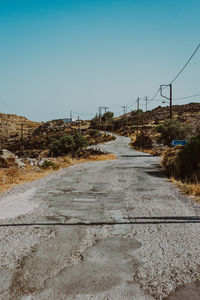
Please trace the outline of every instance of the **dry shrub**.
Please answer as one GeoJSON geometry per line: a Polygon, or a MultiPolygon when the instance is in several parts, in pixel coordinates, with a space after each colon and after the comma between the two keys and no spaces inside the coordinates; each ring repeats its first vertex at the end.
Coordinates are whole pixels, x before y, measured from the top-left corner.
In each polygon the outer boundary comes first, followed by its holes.
{"type": "Polygon", "coordinates": [[[141,149],[139,148],[146,149],[152,149],[153,147],[153,142],[151,138],[144,132],[142,132],[136,136],[136,139],[134,143],[133,142],[133,146],[137,149],[141,149]]]}
{"type": "Polygon", "coordinates": [[[160,155],[155,151],[157,150],[151,149],[143,149],[142,152],[146,153],[157,156],[158,155],[160,155]]]}
{"type": "Polygon", "coordinates": [[[0,172],[0,193],[1,193],[15,186],[16,185],[21,184],[35,180],[45,176],[50,173],[51,173],[51,170],[47,170],[43,171],[38,170],[38,168],[29,166],[23,169],[16,167],[14,167],[6,169],[1,169],[0,172]]]}
{"type": "Polygon", "coordinates": [[[197,201],[200,201],[200,184],[199,182],[193,183],[183,183],[182,181],[178,180],[176,180],[173,176],[171,179],[170,177],[170,181],[174,184],[179,187],[184,194],[186,194],[190,195],[195,196],[197,201]]]}
{"type": "Polygon", "coordinates": [[[162,156],[162,160],[161,165],[165,172],[167,176],[172,176],[176,177],[176,159],[177,155],[179,152],[181,148],[181,146],[179,146],[172,148],[168,148],[163,152],[162,156]]]}
{"type": "Polygon", "coordinates": [[[200,184],[196,184],[192,183],[194,184],[184,184],[183,186],[188,194],[190,194],[196,196],[200,196],[200,184]]]}
{"type": "Polygon", "coordinates": [[[117,158],[116,155],[115,155],[111,153],[110,154],[106,154],[96,155],[89,156],[88,161],[100,161],[113,160],[117,158]]]}

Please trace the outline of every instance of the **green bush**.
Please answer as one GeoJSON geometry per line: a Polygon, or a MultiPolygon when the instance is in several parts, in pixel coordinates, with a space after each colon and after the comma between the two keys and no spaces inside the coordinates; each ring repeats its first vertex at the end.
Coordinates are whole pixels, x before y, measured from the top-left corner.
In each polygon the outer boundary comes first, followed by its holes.
{"type": "Polygon", "coordinates": [[[161,133],[160,134],[159,142],[164,143],[162,144],[170,146],[173,139],[184,139],[188,137],[191,133],[192,132],[192,128],[191,125],[184,125],[180,122],[178,120],[168,119],[170,120],[166,120],[164,123],[157,126],[157,132],[161,133]]]}
{"type": "Polygon", "coordinates": [[[190,140],[186,146],[181,149],[177,156],[175,161],[176,165],[176,169],[177,175],[178,177],[183,178],[187,177],[190,178],[195,174],[199,179],[200,175],[200,132],[198,132],[198,134],[190,140]]]}
{"type": "Polygon", "coordinates": [[[186,146],[179,146],[172,148],[168,148],[163,155],[162,166],[165,172],[168,176],[173,176],[176,178],[185,180],[189,182],[193,182],[197,180],[200,180],[200,131],[195,137],[191,138],[186,146]]]}
{"type": "Polygon", "coordinates": [[[78,132],[73,135],[66,134],[62,136],[58,139],[53,139],[49,145],[48,144],[49,152],[50,156],[60,156],[64,154],[75,154],[78,150],[87,146],[87,142],[86,140],[81,133],[78,132]]]}
{"type": "Polygon", "coordinates": [[[96,128],[100,123],[100,118],[97,116],[95,116],[90,122],[91,129],[92,128],[96,128]]]}
{"type": "Polygon", "coordinates": [[[126,118],[121,118],[113,120],[112,124],[114,132],[115,131],[121,129],[123,127],[128,126],[128,119],[126,118]]]}
{"type": "Polygon", "coordinates": [[[134,117],[138,116],[139,115],[140,116],[144,113],[142,109],[138,109],[140,110],[135,110],[131,111],[131,116],[134,117]]]}
{"type": "Polygon", "coordinates": [[[109,111],[107,112],[103,115],[101,119],[103,123],[104,122],[112,122],[114,115],[114,113],[109,111]]]}
{"type": "Polygon", "coordinates": [[[89,134],[90,134],[91,138],[92,137],[96,136],[99,132],[98,130],[94,129],[92,130],[91,130],[89,134]]]}
{"type": "Polygon", "coordinates": [[[47,169],[49,168],[58,169],[59,168],[57,164],[49,160],[45,160],[41,166],[39,166],[43,169],[47,169]]]}
{"type": "Polygon", "coordinates": [[[134,147],[137,148],[148,149],[152,149],[153,145],[152,139],[149,136],[142,132],[143,133],[139,133],[141,134],[137,135],[135,142],[133,144],[134,147]]]}
{"type": "Polygon", "coordinates": [[[74,146],[73,151],[78,151],[80,149],[84,148],[88,145],[87,141],[84,137],[80,132],[75,133],[72,137],[74,142],[74,146]]]}

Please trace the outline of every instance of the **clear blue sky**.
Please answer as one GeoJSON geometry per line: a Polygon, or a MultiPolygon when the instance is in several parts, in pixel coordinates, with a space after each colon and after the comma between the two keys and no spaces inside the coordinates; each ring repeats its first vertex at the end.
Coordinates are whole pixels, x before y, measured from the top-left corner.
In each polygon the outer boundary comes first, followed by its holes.
{"type": "MultiPolygon", "coordinates": [[[[113,1],[107,0],[76,0],[0,0],[0,112],[17,113],[38,121],[65,117],[69,115],[69,111],[85,113],[96,113],[98,106],[110,106],[111,110],[117,112],[122,111],[120,105],[130,105],[138,97],[153,96],[160,84],[169,82],[176,74],[184,64],[200,41],[199,31],[200,27],[200,0],[170,0],[117,0],[113,1]]],[[[173,87],[175,98],[200,93],[200,50],[182,75],[178,78],[173,87]]],[[[152,102],[150,108],[157,106],[160,102],[152,102]]],[[[186,103],[191,100],[183,100],[176,103],[186,103]]],[[[196,97],[195,101],[199,102],[200,98],[196,97]]]]}

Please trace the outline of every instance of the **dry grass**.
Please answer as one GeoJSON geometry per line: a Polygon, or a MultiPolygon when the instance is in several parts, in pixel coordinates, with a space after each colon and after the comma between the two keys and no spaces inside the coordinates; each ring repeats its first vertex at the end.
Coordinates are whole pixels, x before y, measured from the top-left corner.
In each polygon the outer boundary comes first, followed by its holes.
{"type": "Polygon", "coordinates": [[[184,183],[179,180],[174,179],[176,178],[171,177],[170,180],[171,182],[181,189],[182,193],[185,194],[193,196],[196,201],[200,202],[200,184],[199,182],[195,183],[184,183]]]}
{"type": "Polygon", "coordinates": [[[153,155],[157,156],[158,155],[156,151],[153,149],[143,149],[139,150],[139,151],[153,155]]]}
{"type": "Polygon", "coordinates": [[[67,156],[51,159],[50,160],[54,162],[55,162],[58,167],[57,169],[51,169],[53,168],[45,169],[45,170],[38,167],[34,167],[28,166],[27,167],[22,169],[22,168],[13,167],[5,169],[0,169],[0,194],[8,190],[17,185],[36,180],[44,177],[62,168],[65,168],[76,164],[93,161],[97,161],[112,160],[117,158],[114,154],[103,154],[101,155],[89,156],[88,158],[80,159],[73,159],[67,156]]]}
{"type": "Polygon", "coordinates": [[[0,193],[2,193],[7,190],[19,184],[24,184],[22,183],[30,182],[37,179],[41,178],[51,173],[53,171],[51,170],[38,170],[37,168],[33,167],[27,167],[23,169],[21,169],[16,167],[12,167],[8,169],[1,169],[0,172],[0,193]]]}

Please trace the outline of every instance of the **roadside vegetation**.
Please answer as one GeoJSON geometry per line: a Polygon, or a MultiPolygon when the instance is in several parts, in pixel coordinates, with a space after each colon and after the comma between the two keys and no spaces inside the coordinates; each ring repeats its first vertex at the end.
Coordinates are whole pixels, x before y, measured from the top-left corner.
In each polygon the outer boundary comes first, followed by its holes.
{"type": "Polygon", "coordinates": [[[163,154],[162,162],[162,166],[167,176],[171,178],[172,182],[178,181],[177,182],[184,192],[197,196],[200,196],[200,130],[195,135],[190,138],[186,146],[181,146],[173,148],[168,148],[163,154]]]}
{"type": "MultiPolygon", "coordinates": [[[[18,131],[22,127],[16,127],[16,132],[13,135],[13,129],[14,127],[10,126],[3,137],[3,131],[2,134],[2,147],[3,151],[0,152],[0,193],[18,184],[31,181],[45,176],[62,168],[64,168],[74,164],[89,161],[95,161],[111,159],[115,159],[114,155],[108,153],[104,153],[98,150],[89,149],[87,146],[102,143],[113,140],[113,136],[103,133],[96,129],[89,128],[89,121],[84,121],[69,123],[64,123],[63,120],[58,120],[41,123],[30,122],[23,117],[14,116],[16,117],[16,123],[24,119],[29,126],[30,131],[27,130],[24,134],[23,139],[23,144],[20,135],[20,131],[18,131]]],[[[3,114],[3,125],[8,118],[8,122],[12,116],[3,114]]],[[[109,119],[109,114],[105,117],[109,119]]]]}
{"type": "Polygon", "coordinates": [[[132,140],[131,145],[134,149],[161,156],[162,158],[162,166],[165,173],[172,181],[177,183],[186,192],[200,197],[200,103],[191,103],[187,105],[173,106],[173,119],[168,119],[169,113],[169,107],[159,107],[151,111],[144,112],[141,110],[137,111],[135,110],[129,113],[116,118],[114,116],[111,112],[107,113],[101,117],[96,116],[91,122],[91,128],[111,131],[124,136],[129,136],[132,140]],[[187,140],[187,145],[174,147],[172,145],[172,140],[187,140]]]}
{"type": "Polygon", "coordinates": [[[80,157],[78,158],[74,157],[64,156],[53,158],[49,158],[43,162],[40,166],[30,166],[28,163],[25,168],[21,168],[16,166],[14,166],[7,168],[0,168],[0,194],[20,184],[33,181],[44,177],[50,174],[63,168],[66,168],[73,165],[93,161],[101,161],[112,160],[116,159],[116,155],[109,153],[101,153],[95,150],[91,149],[90,152],[85,153],[85,157],[80,157]]]}
{"type": "Polygon", "coordinates": [[[49,148],[49,155],[55,157],[63,155],[68,155],[66,154],[73,156],[80,150],[84,148],[88,145],[88,143],[86,139],[81,133],[77,132],[72,135],[68,134],[65,134],[60,137],[56,139],[54,139],[49,143],[47,147],[49,148]]]}
{"type": "Polygon", "coordinates": [[[193,129],[191,124],[182,124],[180,121],[172,119],[168,119],[161,124],[156,127],[157,132],[161,134],[160,135],[158,139],[158,142],[162,143],[167,146],[171,146],[172,140],[179,140],[186,139],[191,136],[192,132],[192,128],[193,129]]]}

